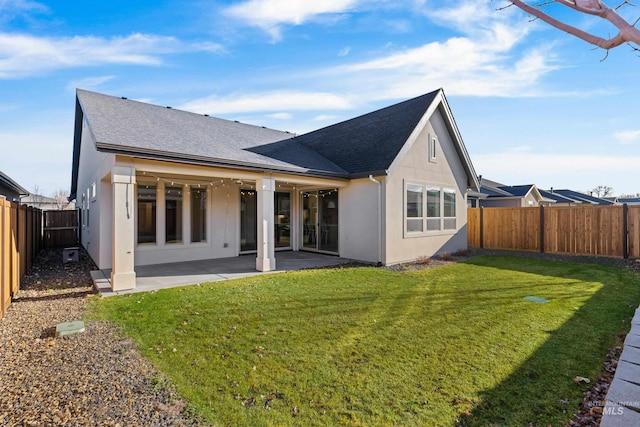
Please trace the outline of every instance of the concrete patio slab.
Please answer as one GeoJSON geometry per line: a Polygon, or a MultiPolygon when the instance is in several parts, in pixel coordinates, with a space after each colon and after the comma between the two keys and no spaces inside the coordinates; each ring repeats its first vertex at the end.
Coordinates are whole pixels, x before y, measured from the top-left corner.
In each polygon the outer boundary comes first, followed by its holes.
{"type": "Polygon", "coordinates": [[[237,257],[152,265],[136,267],[136,289],[112,292],[110,283],[111,269],[91,271],[91,275],[96,288],[104,297],[141,292],[145,292],[167,288],[253,276],[255,275],[340,265],[355,262],[353,260],[330,255],[308,252],[296,251],[276,252],[276,270],[271,272],[260,272],[255,269],[256,255],[242,255],[237,257]]]}

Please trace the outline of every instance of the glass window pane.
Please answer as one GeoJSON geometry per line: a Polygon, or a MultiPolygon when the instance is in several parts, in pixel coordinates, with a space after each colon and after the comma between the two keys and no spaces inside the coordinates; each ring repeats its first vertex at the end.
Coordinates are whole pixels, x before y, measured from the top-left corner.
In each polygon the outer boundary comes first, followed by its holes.
{"type": "Polygon", "coordinates": [[[241,252],[257,250],[257,191],[241,189],[240,194],[241,205],[240,212],[240,250],[241,252]]]}
{"type": "Polygon", "coordinates": [[[421,218],[419,219],[407,219],[407,232],[422,232],[423,230],[423,219],[421,218]]]}
{"type": "Polygon", "coordinates": [[[456,196],[454,192],[444,191],[444,217],[448,217],[450,218],[456,216],[455,202],[456,196]]]}
{"type": "Polygon", "coordinates": [[[275,234],[275,247],[287,247],[291,246],[291,235],[290,222],[291,212],[290,201],[291,197],[290,193],[282,192],[276,192],[274,197],[275,197],[274,205],[275,209],[274,216],[275,214],[274,222],[275,234]]]}
{"type": "Polygon", "coordinates": [[[138,201],[137,205],[138,209],[138,244],[151,243],[156,243],[156,186],[138,185],[137,195],[138,201]]]}
{"type": "Polygon", "coordinates": [[[182,203],[183,191],[181,187],[165,187],[165,219],[166,243],[182,243],[182,203]]]}
{"type": "Polygon", "coordinates": [[[191,242],[206,242],[207,201],[207,193],[206,189],[191,187],[191,242]]]}
{"type": "Polygon", "coordinates": [[[441,223],[441,219],[439,218],[428,218],[427,221],[427,231],[441,230],[440,229],[441,223]]]}
{"type": "Polygon", "coordinates": [[[421,185],[411,184],[407,184],[406,199],[407,218],[423,218],[423,188],[421,185]]]}
{"type": "Polygon", "coordinates": [[[432,218],[440,218],[440,190],[433,190],[429,189],[431,190],[427,190],[427,217],[432,218]]]}

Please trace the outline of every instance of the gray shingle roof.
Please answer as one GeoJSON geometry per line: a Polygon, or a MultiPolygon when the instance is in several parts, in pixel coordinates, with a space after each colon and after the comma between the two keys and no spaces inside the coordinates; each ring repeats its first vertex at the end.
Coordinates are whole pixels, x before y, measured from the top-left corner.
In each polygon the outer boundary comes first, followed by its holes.
{"type": "Polygon", "coordinates": [[[579,192],[567,189],[554,189],[554,193],[558,193],[563,196],[576,201],[584,202],[593,204],[604,205],[612,205],[616,203],[607,200],[589,195],[579,192]]]}
{"type": "Polygon", "coordinates": [[[387,170],[390,166],[429,107],[433,102],[440,90],[438,90],[382,109],[293,138],[297,143],[317,152],[353,175],[360,175],[387,170]]]}
{"type": "MultiPolygon", "coordinates": [[[[76,121],[71,196],[75,196],[79,163],[79,146],[83,119],[87,120],[98,150],[153,158],[305,174],[313,176],[327,176],[343,178],[383,173],[390,167],[409,137],[440,92],[439,90],[315,131],[296,137],[289,133],[144,103],[82,90],[77,90],[76,121]]],[[[469,182],[476,182],[475,173],[460,139],[458,150],[466,167],[469,182]]],[[[450,125],[458,138],[456,124],[450,125]]]]}
{"type": "Polygon", "coordinates": [[[98,148],[107,151],[154,155],[185,160],[199,160],[234,165],[269,167],[274,169],[303,172],[318,170],[338,175],[346,173],[328,162],[317,153],[309,152],[305,153],[308,160],[306,167],[262,155],[248,150],[255,147],[292,138],[293,134],[257,126],[197,114],[82,90],[77,90],[77,97],[83,113],[95,138],[98,148]]]}
{"type": "Polygon", "coordinates": [[[554,200],[558,203],[582,203],[581,201],[577,201],[561,195],[551,191],[541,190],[539,190],[543,197],[544,197],[548,199],[554,200]]]}
{"type": "Polygon", "coordinates": [[[0,171],[0,184],[20,195],[27,195],[30,193],[7,175],[0,171]]]}

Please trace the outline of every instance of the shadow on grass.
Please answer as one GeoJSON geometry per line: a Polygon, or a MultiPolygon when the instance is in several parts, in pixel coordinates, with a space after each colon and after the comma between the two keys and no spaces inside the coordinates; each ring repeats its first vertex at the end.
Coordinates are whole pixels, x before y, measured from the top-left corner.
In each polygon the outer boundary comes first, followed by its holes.
{"type": "MultiPolygon", "coordinates": [[[[549,332],[549,338],[507,378],[494,387],[480,392],[480,403],[471,410],[460,413],[460,426],[512,425],[553,425],[564,424],[578,409],[584,393],[589,386],[585,384],[576,384],[572,379],[578,375],[595,380],[600,376],[602,366],[609,348],[620,344],[620,334],[628,332],[635,309],[640,302],[640,276],[624,269],[596,267],[592,265],[574,264],[567,275],[566,263],[555,263],[563,270],[556,275],[551,263],[542,265],[520,258],[507,258],[507,262],[501,262],[501,268],[520,272],[602,283],[602,287],[585,302],[560,328],[549,332]]],[[[492,257],[484,257],[467,261],[471,264],[492,267],[492,257]]]]}

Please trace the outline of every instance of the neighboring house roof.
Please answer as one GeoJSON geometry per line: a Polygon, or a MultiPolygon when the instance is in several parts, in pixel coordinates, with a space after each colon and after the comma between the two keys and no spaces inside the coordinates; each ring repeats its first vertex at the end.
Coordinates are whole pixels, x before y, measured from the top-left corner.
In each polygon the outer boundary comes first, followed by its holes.
{"type": "Polygon", "coordinates": [[[21,202],[25,204],[31,203],[34,204],[54,204],[58,203],[58,200],[54,198],[35,194],[28,194],[30,195],[21,197],[21,202]]]}
{"type": "Polygon", "coordinates": [[[628,197],[630,198],[624,197],[626,198],[618,198],[617,201],[618,203],[623,204],[640,204],[640,197],[628,197]]]}
{"type": "Polygon", "coordinates": [[[533,184],[509,186],[493,181],[481,177],[480,182],[481,183],[480,192],[486,195],[486,199],[521,199],[526,197],[531,193],[533,193],[535,198],[540,201],[551,203],[555,202],[553,198],[548,198],[533,184]]]}
{"type": "Polygon", "coordinates": [[[544,197],[548,199],[555,200],[557,204],[558,203],[570,203],[579,204],[584,202],[574,200],[557,193],[553,191],[541,190],[540,188],[540,192],[543,196],[544,197]]]}
{"type": "Polygon", "coordinates": [[[9,189],[20,195],[27,195],[30,193],[22,187],[7,175],[0,171],[0,184],[9,189]]]}
{"type": "Polygon", "coordinates": [[[115,97],[82,90],[77,91],[71,198],[76,196],[83,119],[87,121],[98,151],[147,158],[231,167],[285,172],[347,179],[375,174],[385,174],[427,112],[436,108],[440,109],[466,172],[469,187],[478,188],[475,173],[446,101],[443,91],[439,90],[300,136],[265,128],[115,97]]]}
{"type": "Polygon", "coordinates": [[[614,202],[597,197],[589,195],[579,192],[571,190],[565,189],[554,189],[553,192],[575,201],[579,201],[585,203],[595,204],[602,205],[611,205],[615,204],[614,202]]]}
{"type": "Polygon", "coordinates": [[[484,194],[488,197],[513,197],[513,194],[509,193],[509,192],[497,187],[493,187],[486,185],[481,184],[480,188],[480,192],[484,194]]]}

